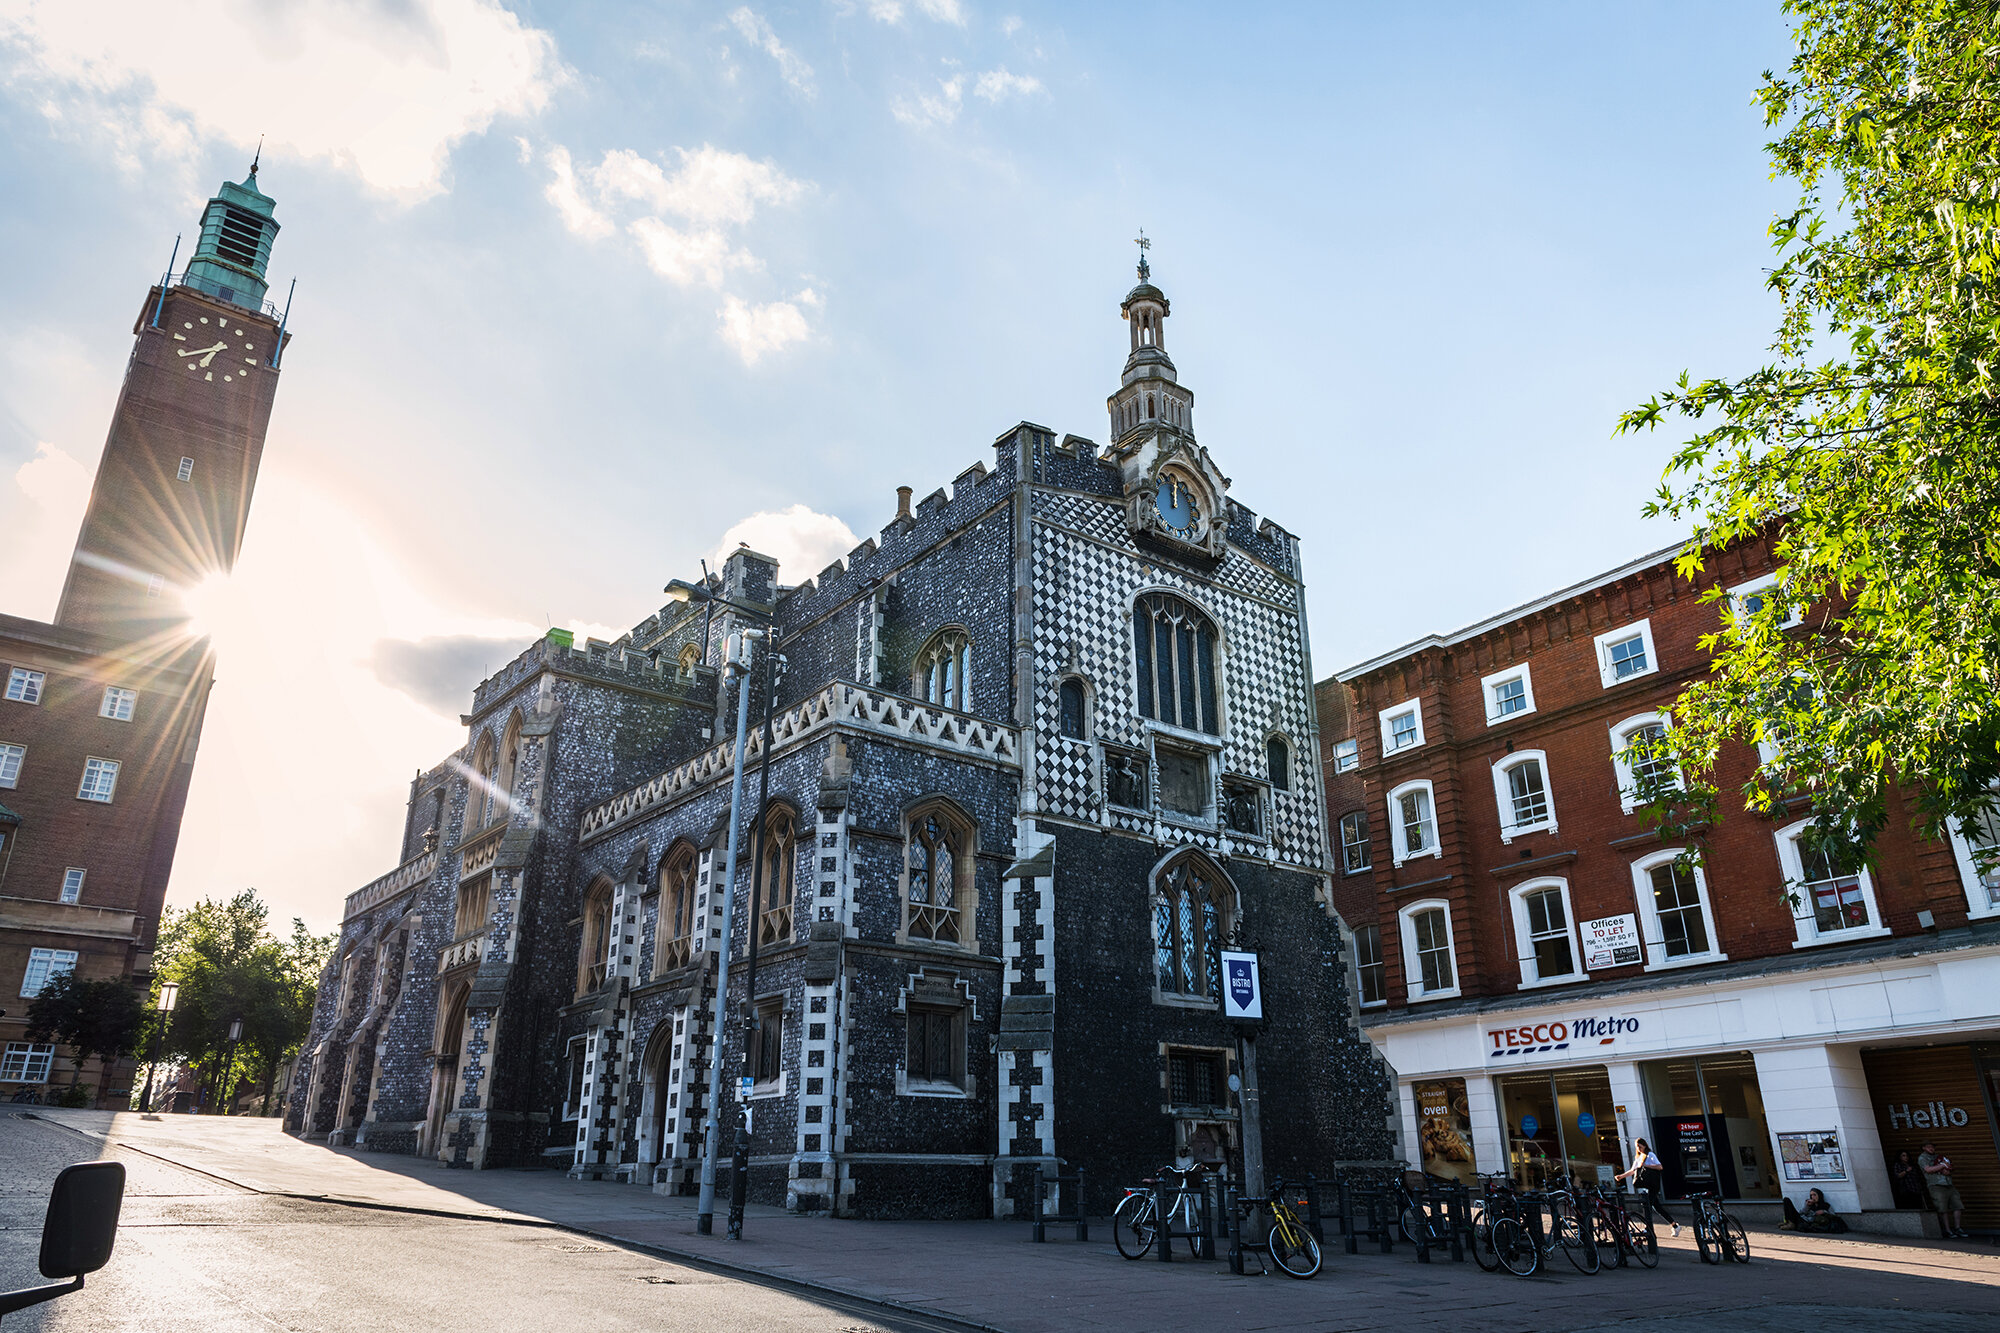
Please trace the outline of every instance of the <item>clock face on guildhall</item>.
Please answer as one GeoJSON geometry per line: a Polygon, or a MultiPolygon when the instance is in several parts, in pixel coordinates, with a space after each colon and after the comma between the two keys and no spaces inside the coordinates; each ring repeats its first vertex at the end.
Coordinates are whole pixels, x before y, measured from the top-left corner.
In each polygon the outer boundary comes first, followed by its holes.
{"type": "Polygon", "coordinates": [[[254,331],[248,325],[232,325],[227,316],[215,315],[211,329],[211,316],[203,315],[196,320],[181,320],[181,329],[171,335],[176,343],[199,342],[212,336],[214,340],[205,346],[176,347],[176,353],[186,371],[197,373],[203,381],[212,382],[219,378],[226,383],[248,375],[248,370],[258,364],[254,331]]]}

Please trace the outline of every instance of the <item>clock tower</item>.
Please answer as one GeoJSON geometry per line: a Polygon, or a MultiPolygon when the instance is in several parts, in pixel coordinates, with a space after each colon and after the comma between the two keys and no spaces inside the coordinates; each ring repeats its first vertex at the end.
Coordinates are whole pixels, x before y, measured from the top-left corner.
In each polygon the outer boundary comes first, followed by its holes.
{"type": "Polygon", "coordinates": [[[187,618],[181,594],[234,566],[242,540],[280,371],[285,336],[282,315],[265,299],[270,248],[278,230],[274,201],[260,190],[255,162],[242,183],[225,183],[204,211],[195,251],[182,273],[170,273],[147,293],[134,325],[133,348],[56,616],[56,625],[91,631],[129,642],[160,634],[187,618]]]}
{"type": "Polygon", "coordinates": [[[1192,426],[1192,392],[1178,382],[1176,367],[1164,348],[1163,329],[1171,307],[1166,295],[1151,282],[1146,251],[1151,244],[1141,233],[1138,284],[1125,297],[1120,309],[1129,326],[1130,350],[1118,390],[1107,399],[1111,428],[1110,457],[1121,466],[1130,528],[1136,533],[1181,553],[1220,560],[1226,546],[1226,490],[1229,484],[1196,441],[1192,426]]]}

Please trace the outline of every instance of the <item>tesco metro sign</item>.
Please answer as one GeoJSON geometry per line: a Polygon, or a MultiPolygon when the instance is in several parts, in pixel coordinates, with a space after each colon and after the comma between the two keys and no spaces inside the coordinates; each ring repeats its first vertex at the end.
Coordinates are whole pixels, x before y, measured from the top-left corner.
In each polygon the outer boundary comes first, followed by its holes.
{"type": "Polygon", "coordinates": [[[1528,1025],[1488,1030],[1487,1036],[1491,1046],[1488,1059],[1525,1056],[1569,1049],[1573,1045],[1611,1045],[1619,1035],[1636,1033],[1641,1025],[1638,1018],[1608,1014],[1585,1016],[1528,1025]]]}

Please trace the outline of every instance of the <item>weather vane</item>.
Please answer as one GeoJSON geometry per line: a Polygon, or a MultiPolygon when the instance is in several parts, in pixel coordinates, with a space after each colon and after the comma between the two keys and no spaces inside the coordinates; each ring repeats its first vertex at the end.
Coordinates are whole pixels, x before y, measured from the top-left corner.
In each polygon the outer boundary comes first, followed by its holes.
{"type": "Polygon", "coordinates": [[[1147,260],[1147,252],[1151,247],[1152,242],[1145,234],[1141,227],[1138,236],[1135,240],[1135,244],[1139,247],[1140,253],[1138,269],[1141,280],[1146,280],[1149,276],[1149,266],[1147,260]]]}

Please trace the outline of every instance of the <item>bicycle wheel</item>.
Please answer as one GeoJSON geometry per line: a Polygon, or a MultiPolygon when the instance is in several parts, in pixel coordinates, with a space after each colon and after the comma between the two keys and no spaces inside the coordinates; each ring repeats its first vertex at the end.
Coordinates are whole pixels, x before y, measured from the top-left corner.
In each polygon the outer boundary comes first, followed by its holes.
{"type": "Polygon", "coordinates": [[[1580,1273],[1593,1274],[1599,1271],[1601,1262],[1597,1249],[1579,1219],[1571,1212],[1552,1218],[1555,1238],[1570,1262],[1580,1273]]]}
{"type": "Polygon", "coordinates": [[[1599,1257],[1600,1269],[1615,1266],[1619,1261],[1621,1252],[1620,1233],[1610,1218],[1602,1213],[1593,1213],[1591,1220],[1592,1231],[1599,1257]]]}
{"type": "Polygon", "coordinates": [[[1270,1251],[1274,1260],[1288,1275],[1298,1279],[1310,1279],[1319,1271],[1322,1261],[1322,1253],[1319,1244],[1303,1226],[1280,1223],[1273,1227],[1269,1237],[1270,1251]]]}
{"type": "Polygon", "coordinates": [[[1642,1266],[1649,1269],[1657,1267],[1660,1260],[1656,1242],[1643,1222],[1627,1217],[1626,1245],[1633,1256],[1642,1266]]]}
{"type": "Polygon", "coordinates": [[[1722,1236],[1724,1248],[1728,1258],[1735,1262],[1746,1264],[1750,1261],[1750,1250],[1747,1235],[1740,1223],[1733,1218],[1726,1218],[1722,1236]]]}
{"type": "Polygon", "coordinates": [[[1494,1222],[1492,1229],[1492,1243],[1502,1265],[1511,1273],[1518,1276],[1531,1276],[1539,1269],[1541,1258],[1540,1249],[1525,1227],[1516,1219],[1504,1218],[1494,1222]]]}
{"type": "Polygon", "coordinates": [[[1497,1250],[1494,1245],[1492,1232],[1493,1222],[1483,1213],[1474,1219],[1471,1228],[1471,1241],[1474,1258],[1482,1270],[1489,1272],[1498,1271],[1501,1265],[1497,1250]]]}
{"type": "Polygon", "coordinates": [[[1149,1195],[1133,1194],[1122,1201],[1114,1213],[1112,1225],[1114,1241],[1120,1254],[1128,1260],[1140,1259],[1150,1251],[1157,1231],[1153,1201],[1149,1195]]]}

